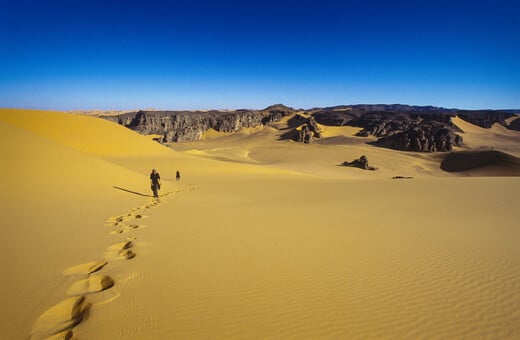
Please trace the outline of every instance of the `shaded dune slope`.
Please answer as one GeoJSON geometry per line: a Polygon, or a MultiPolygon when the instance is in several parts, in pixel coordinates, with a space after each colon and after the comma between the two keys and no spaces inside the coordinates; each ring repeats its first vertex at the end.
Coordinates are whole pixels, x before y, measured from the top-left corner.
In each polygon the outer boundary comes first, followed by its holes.
{"type": "Polygon", "coordinates": [[[455,152],[447,154],[441,164],[441,169],[448,172],[466,172],[470,171],[474,174],[482,174],[482,175],[491,173],[495,176],[520,176],[520,158],[508,154],[500,151],[492,150],[475,150],[473,151],[469,151],[455,152]]]}

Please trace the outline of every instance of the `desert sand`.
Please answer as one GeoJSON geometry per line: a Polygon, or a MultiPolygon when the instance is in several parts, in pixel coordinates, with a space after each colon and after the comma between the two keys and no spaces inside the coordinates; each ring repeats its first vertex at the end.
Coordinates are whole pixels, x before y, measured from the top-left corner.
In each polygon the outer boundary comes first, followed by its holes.
{"type": "MultiPolygon", "coordinates": [[[[94,117],[56,112],[1,109],[0,113],[2,198],[0,216],[3,237],[0,256],[2,269],[0,323],[0,339],[42,339],[46,338],[111,339],[380,338],[520,338],[520,230],[516,216],[520,195],[520,177],[495,177],[493,171],[450,173],[440,170],[441,155],[397,151],[370,146],[349,127],[322,127],[326,139],[321,143],[306,145],[279,139],[279,131],[271,127],[246,129],[230,136],[209,130],[203,140],[166,147],[116,124],[94,117]],[[148,175],[154,167],[162,176],[161,198],[152,198],[148,175]],[[337,166],[365,154],[377,171],[337,166]],[[175,181],[175,170],[181,171],[181,181],[175,181]],[[394,176],[414,177],[395,181],[394,176]]],[[[465,147],[457,151],[492,148],[520,158],[520,133],[497,126],[485,130],[455,119],[464,132],[465,147]]]]}

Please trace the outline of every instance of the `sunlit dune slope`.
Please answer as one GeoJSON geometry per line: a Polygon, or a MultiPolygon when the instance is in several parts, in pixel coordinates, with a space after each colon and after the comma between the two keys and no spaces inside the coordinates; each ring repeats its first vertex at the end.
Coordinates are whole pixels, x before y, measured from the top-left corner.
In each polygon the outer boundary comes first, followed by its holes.
{"type": "Polygon", "coordinates": [[[32,324],[48,304],[57,302],[63,279],[61,272],[69,266],[102,256],[102,250],[110,240],[105,239],[103,221],[115,211],[123,211],[142,202],[144,197],[113,188],[118,187],[146,195],[150,194],[147,176],[98,157],[103,156],[122,156],[165,155],[171,151],[126,129],[99,119],[52,112],[12,110],[0,110],[0,156],[0,176],[2,192],[0,220],[3,237],[3,245],[0,249],[0,262],[3,269],[2,290],[1,302],[0,316],[3,338],[26,338],[32,324]]]}
{"type": "Polygon", "coordinates": [[[138,134],[124,127],[106,120],[82,115],[75,115],[66,113],[49,111],[19,110],[0,109],[0,120],[13,126],[21,128],[80,151],[99,156],[158,156],[170,154],[171,151],[146,137],[138,134]]]}
{"type": "Polygon", "coordinates": [[[465,121],[458,117],[452,119],[453,123],[463,130],[462,136],[464,141],[464,147],[472,149],[494,149],[505,152],[517,157],[520,157],[520,131],[510,130],[500,124],[496,123],[489,129],[482,128],[478,126],[465,121]]]}

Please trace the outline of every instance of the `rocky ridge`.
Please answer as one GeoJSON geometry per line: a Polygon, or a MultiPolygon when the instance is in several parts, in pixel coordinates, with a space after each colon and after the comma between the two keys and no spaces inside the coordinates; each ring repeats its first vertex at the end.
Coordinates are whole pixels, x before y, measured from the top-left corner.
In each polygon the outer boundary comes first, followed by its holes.
{"type": "Polygon", "coordinates": [[[363,128],[357,135],[363,137],[373,136],[378,138],[374,145],[400,150],[420,152],[451,151],[454,146],[462,146],[463,138],[459,135],[461,131],[450,119],[457,116],[471,123],[488,129],[495,123],[501,124],[511,129],[518,129],[519,119],[514,120],[508,127],[505,120],[515,115],[510,112],[490,110],[469,111],[465,110],[448,109],[430,106],[388,105],[379,104],[373,105],[358,105],[315,108],[308,110],[296,110],[278,103],[262,110],[208,111],[145,111],[129,112],[119,115],[102,116],[102,118],[110,120],[146,135],[153,134],[160,135],[159,142],[166,143],[192,141],[202,138],[205,131],[212,129],[222,132],[235,132],[241,129],[269,125],[275,123],[286,117],[293,115],[288,121],[289,131],[282,134],[281,139],[289,139],[305,143],[310,143],[322,138],[318,124],[333,126],[351,126],[363,128]]]}
{"type": "Polygon", "coordinates": [[[236,132],[242,128],[248,128],[271,123],[291,114],[295,110],[281,105],[275,105],[259,111],[249,110],[223,111],[214,110],[208,111],[142,111],[126,113],[118,116],[103,116],[102,118],[116,122],[140,133],[146,135],[154,134],[161,135],[160,142],[165,143],[191,141],[201,139],[205,131],[212,129],[221,132],[236,132]]]}

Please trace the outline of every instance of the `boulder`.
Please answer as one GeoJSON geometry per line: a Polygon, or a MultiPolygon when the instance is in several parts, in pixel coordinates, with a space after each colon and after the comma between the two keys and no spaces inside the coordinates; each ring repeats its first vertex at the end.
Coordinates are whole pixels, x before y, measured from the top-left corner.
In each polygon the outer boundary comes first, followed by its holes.
{"type": "Polygon", "coordinates": [[[341,164],[341,165],[349,167],[355,167],[366,170],[375,170],[378,168],[370,166],[369,166],[367,157],[364,155],[359,158],[354,160],[351,162],[346,161],[341,164]]]}

